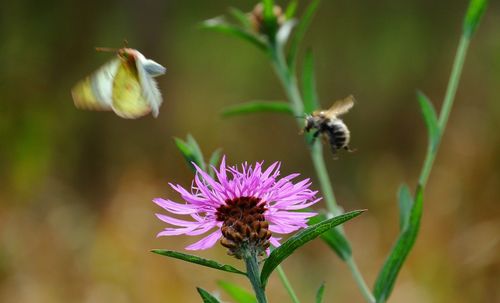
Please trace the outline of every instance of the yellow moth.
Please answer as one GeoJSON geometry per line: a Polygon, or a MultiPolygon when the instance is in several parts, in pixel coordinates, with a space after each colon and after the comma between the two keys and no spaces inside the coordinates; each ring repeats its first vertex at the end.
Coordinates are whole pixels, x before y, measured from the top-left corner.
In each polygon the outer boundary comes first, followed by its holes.
{"type": "Polygon", "coordinates": [[[117,51],[117,57],[104,65],[91,75],[86,78],[75,85],[72,90],[72,96],[76,107],[80,109],[95,110],[113,110],[119,117],[133,119],[141,117],[151,112],[154,117],[158,116],[160,106],[162,102],[162,98],[154,77],[164,74],[166,70],[164,67],[152,60],[148,59],[137,50],[129,48],[122,48],[117,51]]]}

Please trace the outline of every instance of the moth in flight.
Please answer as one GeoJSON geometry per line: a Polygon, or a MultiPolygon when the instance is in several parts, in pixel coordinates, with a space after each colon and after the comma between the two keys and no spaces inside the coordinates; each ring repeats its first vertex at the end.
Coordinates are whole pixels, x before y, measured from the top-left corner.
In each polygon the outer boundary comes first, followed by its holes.
{"type": "Polygon", "coordinates": [[[141,117],[151,112],[154,117],[158,116],[160,106],[162,102],[162,97],[154,77],[162,75],[166,72],[166,68],[152,60],[148,59],[136,49],[127,48],[123,48],[116,50],[101,48],[97,48],[98,51],[117,51],[116,57],[98,69],[98,70],[75,85],[72,90],[72,96],[76,107],[80,109],[107,111],[112,110],[119,116],[123,118],[133,119],[141,117]]]}

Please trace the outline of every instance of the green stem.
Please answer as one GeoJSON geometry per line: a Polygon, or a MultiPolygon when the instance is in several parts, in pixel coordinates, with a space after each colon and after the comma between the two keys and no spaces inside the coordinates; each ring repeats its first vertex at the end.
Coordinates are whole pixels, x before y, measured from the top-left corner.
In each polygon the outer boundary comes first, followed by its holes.
{"type": "Polygon", "coordinates": [[[371,303],[375,303],[376,301],[371,291],[366,284],[354,260],[352,256],[352,254],[346,261],[347,264],[352,273],[354,278],[359,286],[361,290],[361,292],[366,301],[371,303]]]}
{"type": "Polygon", "coordinates": [[[257,301],[260,303],[267,303],[267,301],[264,290],[260,278],[259,268],[257,256],[254,250],[249,249],[244,257],[245,262],[247,271],[247,276],[251,283],[253,288],[256,295],[257,301]]]}
{"type": "Polygon", "coordinates": [[[322,189],[323,194],[327,207],[331,213],[335,216],[340,214],[331,183],[325,163],[324,156],[322,148],[322,144],[317,140],[311,148],[311,156],[316,173],[322,189]]]}
{"type": "MultiPolygon", "coordinates": [[[[303,115],[304,110],[302,98],[300,92],[298,88],[297,81],[296,77],[292,74],[288,68],[285,57],[282,51],[275,46],[270,46],[270,51],[271,61],[276,73],[284,88],[286,94],[288,98],[291,103],[294,114],[297,116],[303,115]]],[[[298,120],[297,122],[300,128],[302,124],[298,120]]]]}
{"type": "MultiPolygon", "coordinates": [[[[304,113],[303,101],[299,90],[296,75],[292,72],[291,73],[282,50],[275,45],[270,47],[270,53],[271,61],[276,73],[282,84],[296,116],[302,116],[304,113]]],[[[323,154],[321,142],[317,141],[310,149],[311,156],[326,203],[329,212],[333,215],[338,215],[343,211],[338,207],[326,166],[323,154]]],[[[346,261],[356,282],[366,300],[371,303],[375,302],[372,294],[366,283],[361,275],[353,258],[352,257],[346,261]]],[[[303,123],[298,120],[298,128],[303,129],[303,123]]]]}
{"type": "MultiPolygon", "coordinates": [[[[438,120],[439,132],[438,137],[439,135],[438,145],[441,140],[442,135],[446,127],[447,123],[453,104],[458,86],[466,55],[470,41],[469,37],[462,35],[457,51],[447,88],[442,107],[438,120]]],[[[426,185],[439,147],[437,146],[433,149],[429,147],[419,179],[419,183],[423,188],[426,185]]]]}
{"type": "Polygon", "coordinates": [[[290,296],[292,300],[292,302],[296,303],[300,303],[300,302],[288,279],[284,271],[281,266],[280,264],[277,268],[280,278],[282,282],[290,296]]]}

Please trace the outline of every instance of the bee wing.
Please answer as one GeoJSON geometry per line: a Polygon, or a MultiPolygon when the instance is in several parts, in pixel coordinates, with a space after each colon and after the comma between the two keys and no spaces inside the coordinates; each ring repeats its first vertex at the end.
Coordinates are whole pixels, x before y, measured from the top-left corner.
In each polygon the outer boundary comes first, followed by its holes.
{"type": "Polygon", "coordinates": [[[119,117],[134,119],[145,115],[152,111],[150,103],[143,93],[143,84],[140,78],[138,69],[134,65],[134,61],[120,60],[120,64],[114,78],[112,92],[112,109],[119,117]]]}
{"type": "Polygon", "coordinates": [[[160,92],[157,86],[156,81],[152,78],[163,74],[167,71],[164,67],[157,63],[152,60],[146,59],[142,54],[137,51],[137,56],[136,63],[139,79],[141,84],[142,92],[143,97],[145,98],[152,110],[153,117],[157,117],[159,113],[159,109],[163,100],[160,92]]]}
{"type": "Polygon", "coordinates": [[[339,116],[348,112],[354,105],[355,100],[353,96],[351,95],[343,99],[335,101],[333,105],[325,112],[329,116],[339,116]]]}
{"type": "Polygon", "coordinates": [[[71,93],[76,107],[80,109],[93,110],[111,110],[112,106],[112,100],[113,80],[120,64],[120,59],[115,59],[104,65],[91,75],[76,84],[72,89],[71,93]]]}

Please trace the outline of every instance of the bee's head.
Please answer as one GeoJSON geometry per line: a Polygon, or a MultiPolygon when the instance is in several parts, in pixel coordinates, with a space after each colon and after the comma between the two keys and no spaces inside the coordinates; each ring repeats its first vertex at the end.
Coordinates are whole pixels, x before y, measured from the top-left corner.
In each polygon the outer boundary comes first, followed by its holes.
{"type": "Polygon", "coordinates": [[[309,131],[313,128],[314,128],[315,124],[315,118],[311,115],[307,114],[305,117],[305,124],[304,131],[308,132],[309,131]]]}

